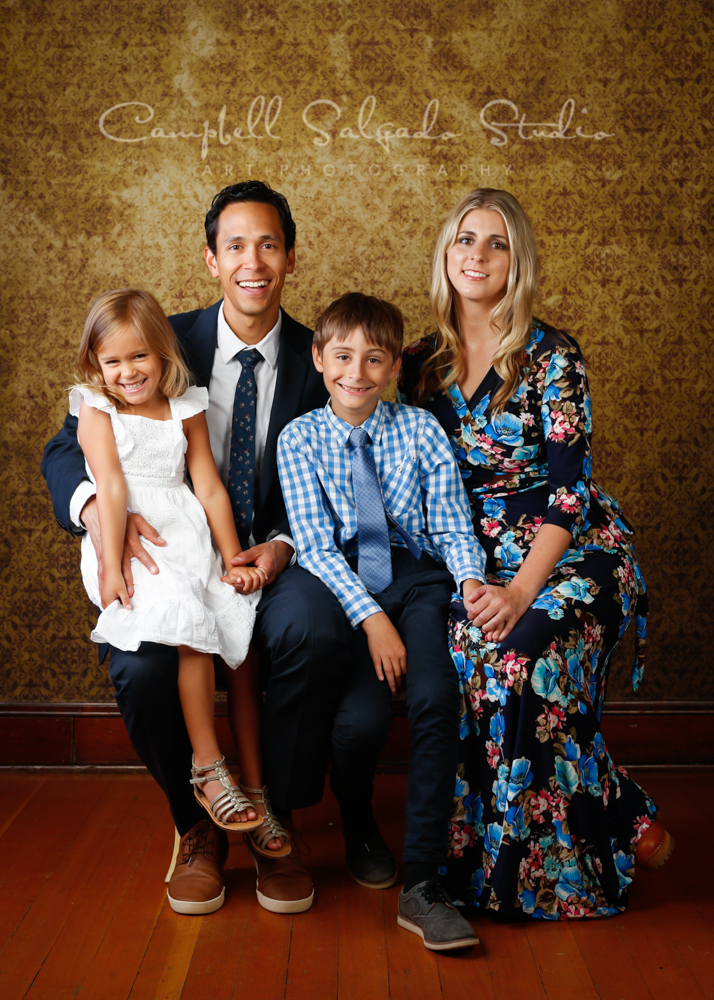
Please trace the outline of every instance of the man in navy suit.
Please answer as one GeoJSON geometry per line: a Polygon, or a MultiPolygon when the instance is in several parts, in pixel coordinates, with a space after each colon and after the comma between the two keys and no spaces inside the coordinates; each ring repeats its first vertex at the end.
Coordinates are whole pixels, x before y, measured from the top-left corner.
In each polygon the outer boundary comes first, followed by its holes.
{"type": "MultiPolygon", "coordinates": [[[[354,775],[372,772],[391,723],[382,705],[365,702],[348,689],[352,671],[353,636],[337,599],[321,581],[297,565],[278,477],[276,455],[278,434],[291,419],[325,404],[328,395],[311,359],[312,332],[285,314],[280,305],[283,283],[295,264],[295,225],[286,199],[260,181],[233,184],[216,195],[206,218],[205,263],[222,288],[223,300],[207,308],[169,317],[197,385],[209,387],[208,425],[213,454],[224,483],[228,479],[234,398],[241,369],[240,352],[254,347],[262,355],[256,366],[254,490],[248,547],[233,562],[261,566],[267,574],[253,637],[261,658],[265,696],[262,723],[262,763],[276,812],[290,831],[290,810],[315,804],[322,797],[328,754],[333,758],[331,784],[340,804],[350,870],[362,885],[378,887],[396,878],[396,865],[373,819],[369,797],[354,802],[354,775]]],[[[194,797],[190,780],[191,749],[178,697],[176,649],[144,642],[136,653],[111,648],[109,668],[119,706],[134,747],[167,796],[182,844],[168,891],[172,908],[183,913],[207,913],[223,904],[224,890],[221,871],[227,851],[226,836],[209,821],[194,797]]],[[[76,435],[77,419],[68,416],[60,433],[46,446],[42,466],[59,524],[74,536],[88,531],[99,555],[101,543],[93,484],[88,480],[76,435]]],[[[292,852],[285,858],[266,859],[252,851],[258,872],[258,899],[273,912],[301,912],[312,904],[313,887],[291,835],[292,852]]],[[[129,514],[123,568],[131,597],[131,557],[140,559],[153,573],[157,568],[139,538],[162,544],[156,533],[140,515],[129,514]]]]}

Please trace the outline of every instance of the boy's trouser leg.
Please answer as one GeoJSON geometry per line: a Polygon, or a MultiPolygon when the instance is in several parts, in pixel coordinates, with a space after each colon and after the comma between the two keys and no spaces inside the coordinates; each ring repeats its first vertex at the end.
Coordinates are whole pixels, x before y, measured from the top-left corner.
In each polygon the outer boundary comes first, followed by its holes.
{"type": "Polygon", "coordinates": [[[166,794],[177,831],[182,836],[207,814],[198,804],[189,781],[191,776],[191,747],[178,694],[178,655],[175,647],[144,641],[135,653],[110,647],[110,675],[115,688],[116,699],[132,743],[142,761],[166,794]]]}
{"type": "MultiPolygon", "coordinates": [[[[459,698],[458,677],[449,652],[447,634],[448,614],[454,583],[449,573],[424,553],[418,562],[405,550],[392,549],[393,583],[375,598],[396,626],[407,649],[406,698],[412,746],[410,752],[404,861],[442,863],[446,861],[448,828],[458,756],[459,735],[458,726],[459,698]]],[[[359,655],[338,706],[333,734],[333,766],[331,786],[341,804],[367,802],[371,799],[373,775],[390,726],[391,695],[387,683],[377,680],[363,629],[355,632],[354,645],[359,655]]]]}
{"type": "Polygon", "coordinates": [[[382,605],[399,631],[407,651],[406,700],[411,740],[407,793],[404,861],[444,864],[447,856],[448,824],[451,811],[459,742],[459,693],[458,676],[449,652],[447,633],[448,614],[454,582],[450,574],[424,554],[417,564],[410,555],[399,552],[397,560],[393,558],[395,582],[385,593],[387,598],[382,605]],[[408,573],[410,562],[417,572],[408,573]]]}
{"type": "Polygon", "coordinates": [[[265,591],[259,603],[254,638],[261,661],[261,678],[265,692],[261,728],[262,761],[273,804],[279,812],[310,806],[320,801],[323,794],[333,723],[341,693],[350,674],[354,651],[354,634],[337,599],[322,581],[299,566],[287,568],[265,591]]]}
{"type": "Polygon", "coordinates": [[[332,735],[332,764],[330,787],[340,804],[343,821],[354,820],[357,824],[365,814],[369,815],[373,789],[373,780],[379,756],[387,740],[391,724],[391,693],[387,684],[377,678],[364,631],[360,628],[352,631],[352,641],[355,653],[350,675],[347,679],[336,710],[332,735]]]}

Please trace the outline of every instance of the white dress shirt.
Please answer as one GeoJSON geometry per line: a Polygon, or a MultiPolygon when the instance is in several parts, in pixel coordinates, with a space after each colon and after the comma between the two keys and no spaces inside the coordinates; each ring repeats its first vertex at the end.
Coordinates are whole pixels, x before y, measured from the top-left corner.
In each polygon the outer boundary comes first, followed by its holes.
{"type": "MultiPolygon", "coordinates": [[[[217,316],[217,341],[209,387],[209,405],[206,413],[211,449],[222,483],[227,484],[229,467],[234,395],[242,367],[237,355],[243,350],[255,348],[264,358],[254,369],[256,385],[256,423],[255,434],[256,450],[255,491],[257,495],[269,423],[275,393],[282,312],[278,317],[277,323],[259,343],[248,345],[235,335],[225,319],[223,302],[217,316]]],[[[70,505],[70,517],[77,528],[82,528],[80,514],[85,504],[96,492],[94,485],[88,480],[83,480],[76,489],[70,505]]],[[[267,540],[281,539],[295,548],[289,536],[273,531],[268,534],[267,540]]],[[[251,535],[250,544],[256,544],[251,535]]]]}

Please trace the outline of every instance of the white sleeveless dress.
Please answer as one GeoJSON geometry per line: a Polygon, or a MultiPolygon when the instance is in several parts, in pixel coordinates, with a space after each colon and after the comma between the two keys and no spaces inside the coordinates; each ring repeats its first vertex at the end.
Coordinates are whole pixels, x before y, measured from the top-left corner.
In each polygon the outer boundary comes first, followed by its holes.
{"type": "MultiPolygon", "coordinates": [[[[81,569],[83,582],[88,595],[101,612],[91,638],[96,642],[107,642],[121,650],[135,651],[143,641],[186,647],[221,656],[230,667],[236,668],[246,657],[252,634],[260,592],[250,595],[239,595],[231,585],[221,582],[222,564],[214,549],[204,509],[184,481],[186,442],[181,421],[207,409],[208,395],[206,388],[190,387],[181,397],[170,399],[171,420],[161,421],[119,412],[102,394],[80,386],[70,391],[70,413],[78,415],[82,401],[110,415],[119,458],[128,489],[128,509],[142,515],[167,543],[158,547],[142,537],[142,543],[160,570],[153,576],[135,557],[130,561],[135,587],[129,611],[117,599],[102,612],[95,550],[88,533],[81,539],[81,569]]],[[[86,474],[94,481],[88,465],[86,474]]]]}

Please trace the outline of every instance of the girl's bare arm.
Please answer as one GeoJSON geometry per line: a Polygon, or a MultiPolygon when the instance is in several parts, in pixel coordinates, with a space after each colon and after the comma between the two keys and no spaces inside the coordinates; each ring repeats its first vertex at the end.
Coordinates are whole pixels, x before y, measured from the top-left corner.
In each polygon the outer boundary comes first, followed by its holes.
{"type": "Polygon", "coordinates": [[[126,608],[131,607],[121,570],[127,514],[127,488],[120,464],[109,414],[83,403],[80,410],[78,424],[78,437],[84,454],[97,485],[97,505],[100,527],[104,575],[100,586],[103,608],[118,598],[126,608]]]}
{"type": "Polygon", "coordinates": [[[204,509],[213,538],[220,552],[225,567],[228,572],[228,582],[234,583],[241,581],[241,592],[251,592],[262,587],[264,573],[252,567],[231,568],[231,560],[242,551],[236,530],[230,499],[218,473],[211,450],[208,429],[204,412],[182,421],[188,444],[186,458],[195,494],[204,509]]]}

